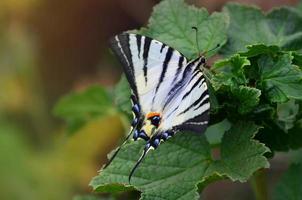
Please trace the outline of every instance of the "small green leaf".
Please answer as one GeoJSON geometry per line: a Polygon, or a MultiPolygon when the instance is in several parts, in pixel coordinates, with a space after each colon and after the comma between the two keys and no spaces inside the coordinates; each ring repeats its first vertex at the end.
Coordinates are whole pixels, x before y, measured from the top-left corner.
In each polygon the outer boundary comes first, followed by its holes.
{"type": "Polygon", "coordinates": [[[105,114],[108,114],[108,112],[112,107],[111,99],[105,89],[98,86],[93,86],[82,92],[74,93],[74,92],[61,98],[54,108],[54,115],[63,119],[67,122],[68,128],[70,132],[74,132],[84,125],[87,121],[94,118],[99,117],[105,114]]]}
{"type": "Polygon", "coordinates": [[[268,99],[272,102],[284,102],[290,99],[298,99],[302,100],[302,71],[296,66],[292,65],[292,61],[293,57],[290,53],[286,53],[274,58],[271,56],[265,55],[261,56],[258,62],[260,78],[260,82],[259,84],[261,89],[265,92],[268,99]]]}
{"type": "Polygon", "coordinates": [[[262,44],[253,44],[255,45],[250,45],[246,46],[247,50],[247,51],[238,53],[242,56],[249,57],[254,57],[263,54],[275,54],[281,51],[279,47],[280,46],[273,45],[269,45],[269,46],[262,44]]]}
{"type": "Polygon", "coordinates": [[[230,89],[230,88],[237,87],[242,84],[245,85],[248,81],[245,75],[245,68],[250,65],[250,61],[245,57],[242,57],[238,54],[237,54],[227,59],[221,60],[220,60],[214,64],[214,66],[212,70],[216,72],[216,73],[211,80],[212,85],[213,87],[216,91],[220,89],[221,87],[226,86],[230,89]]]}
{"type": "Polygon", "coordinates": [[[258,8],[235,3],[229,3],[222,10],[230,16],[230,24],[228,34],[228,42],[222,50],[222,54],[230,55],[240,51],[245,51],[247,45],[256,44],[275,45],[287,50],[295,50],[302,49],[302,16],[296,9],[288,7],[283,7],[273,10],[266,15],[258,8]]]}
{"type": "Polygon", "coordinates": [[[297,104],[295,100],[290,100],[290,101],[280,104],[277,105],[277,122],[280,127],[286,132],[290,129],[294,127],[294,123],[296,122],[296,118],[299,110],[299,104],[297,104]]]}
{"type": "MultiPolygon", "coordinates": [[[[196,58],[200,53],[215,48],[219,44],[222,46],[226,41],[226,35],[228,24],[228,16],[222,13],[214,13],[210,16],[206,10],[206,9],[187,5],[183,0],[165,0],[155,6],[151,17],[147,29],[143,29],[139,32],[166,43],[170,46],[178,50],[190,59],[196,58]],[[192,27],[198,27],[198,47],[196,41],[196,34],[192,27]]],[[[211,52],[213,55],[215,52],[211,52]]]]}
{"type": "Polygon", "coordinates": [[[287,199],[288,200],[301,200],[302,198],[302,186],[301,182],[302,178],[302,164],[292,164],[285,174],[282,176],[274,191],[274,193],[273,200],[283,200],[287,199]]]}
{"type": "Polygon", "coordinates": [[[270,150],[262,144],[255,140],[251,139],[255,136],[258,131],[260,127],[251,122],[239,122],[231,127],[224,135],[222,140],[221,151],[221,160],[214,161],[210,166],[207,171],[207,176],[213,173],[222,176],[226,176],[233,181],[237,181],[244,182],[256,171],[261,168],[268,168],[269,164],[267,160],[263,155],[270,150]]]}
{"type": "Polygon", "coordinates": [[[242,85],[237,88],[233,88],[232,91],[233,96],[234,100],[234,104],[237,108],[239,113],[241,114],[245,114],[249,112],[258,105],[260,99],[261,91],[255,88],[244,86],[243,87],[242,85]]]}

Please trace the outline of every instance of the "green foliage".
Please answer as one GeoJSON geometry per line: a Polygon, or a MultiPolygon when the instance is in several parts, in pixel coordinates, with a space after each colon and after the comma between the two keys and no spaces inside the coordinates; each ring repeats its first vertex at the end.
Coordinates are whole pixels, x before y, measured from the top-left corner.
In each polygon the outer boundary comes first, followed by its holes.
{"type": "Polygon", "coordinates": [[[265,55],[261,56],[258,60],[259,74],[260,76],[259,85],[263,90],[266,94],[267,98],[272,102],[285,102],[290,99],[297,99],[302,100],[302,94],[301,96],[302,86],[302,73],[301,69],[297,66],[292,65],[292,60],[293,58],[290,53],[286,53],[279,56],[272,57],[274,56],[265,55]]]}
{"type": "Polygon", "coordinates": [[[206,10],[206,9],[187,5],[183,0],[166,0],[155,6],[147,28],[140,31],[143,34],[164,42],[173,47],[185,55],[186,57],[191,59],[196,57],[200,53],[215,48],[218,44],[223,45],[226,41],[226,34],[228,23],[228,16],[223,13],[214,13],[210,16],[206,10]],[[192,27],[198,27],[198,45],[196,42],[196,34],[192,27]]]}
{"type": "Polygon", "coordinates": [[[63,119],[67,122],[69,132],[73,132],[77,130],[81,127],[88,121],[96,117],[100,117],[101,116],[109,113],[112,108],[112,101],[109,95],[106,90],[98,86],[94,86],[89,88],[85,91],[78,93],[72,93],[62,98],[55,106],[54,111],[55,116],[59,117],[63,119]]]}
{"type": "Polygon", "coordinates": [[[261,168],[265,168],[269,167],[269,163],[263,155],[270,150],[262,144],[255,140],[251,140],[255,135],[258,131],[260,127],[250,122],[239,122],[231,127],[224,135],[221,146],[221,160],[215,161],[208,169],[208,174],[214,174],[225,175],[233,181],[237,181],[244,182],[257,170],[261,168]]]}
{"type": "Polygon", "coordinates": [[[118,83],[116,85],[114,92],[114,100],[115,104],[120,110],[122,112],[129,116],[129,117],[132,116],[132,113],[130,109],[128,108],[131,108],[131,102],[129,98],[130,96],[130,88],[126,79],[125,76],[122,76],[122,77],[118,83]]]}
{"type": "MultiPolygon", "coordinates": [[[[211,69],[203,69],[208,78],[207,82],[209,87],[211,106],[210,126],[204,136],[184,132],[178,134],[163,144],[155,151],[150,152],[132,178],[131,186],[128,182],[128,177],[131,170],[141,153],[144,142],[128,142],[121,150],[110,165],[94,178],[90,184],[97,192],[109,192],[114,193],[123,191],[136,190],[141,191],[141,199],[199,199],[198,192],[202,191],[209,183],[223,179],[245,182],[259,169],[269,167],[268,159],[274,156],[275,152],[302,148],[302,56],[299,52],[302,48],[302,13],[298,8],[282,7],[265,14],[258,8],[232,3],[226,5],[221,13],[214,13],[209,15],[205,9],[187,5],[183,0],[165,0],[155,6],[147,28],[142,28],[138,32],[164,42],[178,50],[190,59],[198,57],[198,50],[202,52],[213,48],[218,44],[224,45],[220,50],[223,58],[216,61],[211,69]],[[211,153],[214,149],[220,151],[220,158],[216,159],[211,153]],[[196,38],[191,26],[196,26],[198,30],[198,37],[196,38]]],[[[65,119],[71,127],[75,124],[83,123],[95,116],[107,115],[111,107],[110,99],[104,89],[92,88],[81,94],[64,97],[55,108],[55,114],[65,119]],[[95,94],[99,98],[92,98],[95,94]]],[[[130,116],[129,87],[126,80],[123,76],[113,91],[113,100],[118,112],[130,116]]],[[[285,183],[278,188],[286,188],[285,183]]],[[[213,51],[208,57],[218,52],[213,51]]]]}
{"type": "MultiPolygon", "coordinates": [[[[142,192],[142,199],[154,199],[155,196],[159,199],[198,199],[197,185],[212,180],[213,176],[217,180],[228,177],[232,180],[246,181],[254,171],[260,168],[268,167],[268,163],[263,154],[269,150],[262,144],[251,139],[257,132],[259,127],[250,122],[242,122],[233,126],[224,136],[222,140],[221,156],[221,160],[214,160],[211,155],[211,148],[205,137],[190,133],[182,133],[168,141],[159,147],[156,151],[150,152],[148,156],[134,175],[132,183],[135,188],[142,192]]],[[[112,190],[117,191],[116,183],[124,184],[124,188],[117,188],[123,191],[128,187],[128,176],[130,171],[139,157],[143,146],[143,142],[133,142],[124,147],[109,167],[101,171],[100,175],[94,178],[90,185],[97,191],[105,191],[112,190]]]]}
{"type": "Polygon", "coordinates": [[[229,55],[246,50],[246,45],[253,44],[275,45],[287,50],[298,50],[302,48],[302,16],[300,12],[293,8],[288,7],[284,7],[273,10],[265,15],[259,8],[234,3],[230,3],[225,6],[223,10],[230,18],[230,24],[228,32],[228,41],[226,46],[222,52],[227,55],[229,55]]]}
{"type": "Polygon", "coordinates": [[[286,173],[284,174],[279,182],[276,187],[274,193],[274,200],[280,200],[289,199],[293,200],[293,199],[297,200],[301,200],[302,199],[302,195],[301,190],[302,192],[302,186],[301,182],[302,178],[302,165],[300,164],[292,164],[286,173]]]}

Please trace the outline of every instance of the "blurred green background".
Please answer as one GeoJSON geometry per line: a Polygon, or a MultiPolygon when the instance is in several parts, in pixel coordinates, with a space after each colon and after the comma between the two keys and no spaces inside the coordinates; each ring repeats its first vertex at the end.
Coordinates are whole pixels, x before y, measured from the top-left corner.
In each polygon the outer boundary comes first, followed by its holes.
{"type": "MultiPolygon", "coordinates": [[[[54,105],[61,96],[72,91],[81,91],[91,85],[100,85],[110,88],[118,81],[122,70],[108,50],[108,42],[109,37],[126,30],[139,28],[146,23],[153,7],[158,1],[154,0],[139,1],[131,0],[126,1],[120,0],[111,1],[99,0],[0,0],[0,199],[9,200],[20,199],[24,200],[47,199],[71,199],[76,195],[87,194],[91,192],[88,183],[106,160],[106,154],[116,146],[126,130],[125,126],[120,117],[113,114],[107,117],[93,119],[73,135],[67,135],[64,123],[53,116],[52,111],[54,105]]],[[[244,184],[220,182],[209,187],[205,192],[206,199],[219,199],[219,194],[213,192],[218,187],[227,194],[221,193],[225,198],[249,194],[252,190],[244,184]]],[[[298,0],[271,0],[267,1],[255,0],[246,1],[242,0],[240,2],[256,4],[266,10],[279,5],[296,5],[298,0]]],[[[198,6],[203,6],[212,11],[219,10],[226,1],[222,0],[204,0],[200,1],[187,1],[198,6]]],[[[279,164],[275,170],[283,170],[286,166],[279,164]]]]}

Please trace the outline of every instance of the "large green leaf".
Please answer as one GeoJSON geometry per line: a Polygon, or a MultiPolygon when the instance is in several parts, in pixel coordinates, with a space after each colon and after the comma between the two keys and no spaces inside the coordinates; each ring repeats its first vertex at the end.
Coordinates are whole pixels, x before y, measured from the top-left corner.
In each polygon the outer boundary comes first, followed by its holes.
{"type": "MultiPolygon", "coordinates": [[[[221,13],[214,13],[210,16],[205,8],[198,8],[185,4],[183,0],[165,0],[155,6],[147,28],[140,31],[142,33],[165,43],[178,50],[190,59],[197,57],[202,52],[215,48],[218,44],[223,45],[226,41],[226,36],[228,24],[228,15],[221,13]],[[198,45],[196,42],[196,34],[192,27],[198,27],[198,45]]],[[[215,52],[211,52],[212,55],[215,52]]]]}
{"type": "Polygon", "coordinates": [[[246,50],[247,45],[255,44],[276,45],[284,49],[288,49],[295,50],[302,49],[302,15],[296,9],[288,7],[283,7],[273,10],[265,15],[261,10],[253,6],[248,6],[235,3],[229,3],[223,9],[230,17],[230,24],[228,34],[228,40],[227,45],[223,48],[222,53],[229,55],[233,54],[237,52],[246,50]]]}
{"type": "Polygon", "coordinates": [[[229,177],[233,181],[237,181],[243,182],[247,180],[255,171],[261,168],[268,168],[269,164],[267,160],[263,155],[270,150],[262,144],[255,140],[250,140],[255,136],[258,131],[260,127],[251,122],[245,123],[240,122],[231,127],[224,135],[222,141],[221,150],[221,159],[213,162],[209,167],[207,171],[207,175],[213,174],[218,174],[221,176],[225,176],[229,177]]]}
{"type": "Polygon", "coordinates": [[[58,117],[64,119],[67,123],[70,132],[73,132],[77,130],[88,121],[96,117],[99,117],[105,114],[108,114],[109,111],[112,110],[112,101],[106,90],[98,86],[93,86],[82,92],[74,93],[74,92],[61,98],[54,108],[54,114],[58,117]]]}
{"type": "MultiPolygon", "coordinates": [[[[150,152],[133,177],[131,182],[135,188],[142,192],[142,199],[178,199],[198,199],[197,184],[201,184],[205,181],[214,180],[210,177],[216,176],[215,180],[227,177],[233,180],[246,181],[254,171],[260,168],[268,167],[268,163],[263,154],[269,150],[263,145],[251,139],[256,133],[259,127],[249,122],[241,122],[232,127],[225,135],[222,140],[221,160],[212,160],[210,147],[204,136],[188,133],[180,133],[170,140],[161,145],[156,151],[150,152]]],[[[99,175],[92,180],[91,185],[97,191],[103,192],[116,191],[122,191],[133,188],[128,183],[128,176],[132,168],[139,157],[143,146],[143,142],[134,142],[124,146],[112,163],[107,168],[102,170],[99,175]]]]}
{"type": "Polygon", "coordinates": [[[301,182],[302,178],[302,164],[292,164],[286,173],[284,174],[279,182],[276,187],[274,192],[274,196],[273,200],[302,200],[302,186],[301,182]]]}
{"type": "Polygon", "coordinates": [[[297,99],[302,100],[302,72],[300,68],[294,65],[292,65],[292,61],[293,57],[290,53],[286,53],[276,57],[269,55],[265,55],[261,56],[258,62],[260,78],[259,85],[261,89],[265,92],[268,99],[272,102],[284,102],[290,99],[297,99]]]}
{"type": "MultiPolygon", "coordinates": [[[[138,190],[142,192],[142,199],[197,199],[198,197],[197,189],[196,185],[202,178],[211,161],[210,147],[205,138],[195,134],[183,133],[184,134],[179,134],[159,147],[156,151],[151,151],[132,178],[132,183],[138,190]]],[[[139,157],[143,146],[143,142],[136,142],[124,146],[113,162],[106,169],[101,171],[99,176],[95,177],[91,183],[94,189],[98,191],[108,191],[108,187],[111,190],[113,186],[119,183],[128,186],[128,177],[131,169],[135,164],[139,157]],[[109,187],[108,184],[112,184],[114,185],[109,187]]]]}

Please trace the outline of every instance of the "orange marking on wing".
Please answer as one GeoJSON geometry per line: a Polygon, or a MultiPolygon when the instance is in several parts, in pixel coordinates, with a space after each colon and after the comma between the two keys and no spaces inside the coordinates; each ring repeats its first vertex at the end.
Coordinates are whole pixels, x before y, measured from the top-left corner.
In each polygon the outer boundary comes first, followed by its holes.
{"type": "Polygon", "coordinates": [[[151,112],[147,114],[147,119],[151,118],[155,116],[160,116],[160,113],[156,112],[151,112]]]}

